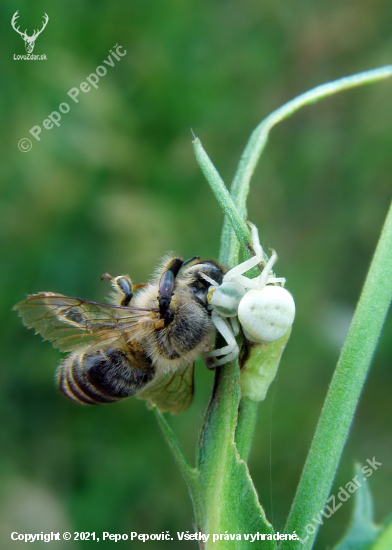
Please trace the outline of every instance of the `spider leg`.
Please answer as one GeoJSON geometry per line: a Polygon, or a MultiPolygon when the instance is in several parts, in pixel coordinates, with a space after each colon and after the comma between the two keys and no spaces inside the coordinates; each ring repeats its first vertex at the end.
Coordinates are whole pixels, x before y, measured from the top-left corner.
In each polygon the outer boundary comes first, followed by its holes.
{"type": "MultiPolygon", "coordinates": [[[[275,263],[277,259],[277,255],[275,251],[273,251],[271,257],[258,277],[251,279],[243,275],[237,275],[234,280],[241,285],[246,289],[261,289],[268,283],[285,283],[285,278],[277,278],[271,275],[272,268],[275,263]]],[[[229,273],[237,268],[234,268],[227,273],[229,273]]],[[[244,266],[241,263],[238,267],[244,266]]],[[[255,257],[250,260],[252,260],[257,257],[255,257]]]]}
{"type": "Polygon", "coordinates": [[[264,255],[262,247],[260,243],[258,231],[257,227],[252,223],[248,221],[248,224],[251,229],[252,241],[252,246],[254,250],[256,256],[259,256],[264,257],[264,255]]]}
{"type": "Polygon", "coordinates": [[[264,264],[264,258],[263,253],[260,254],[256,253],[256,255],[249,259],[239,264],[231,269],[225,274],[223,278],[223,282],[229,282],[234,280],[241,276],[248,271],[254,267],[261,263],[264,264]]]}
{"type": "Polygon", "coordinates": [[[214,366],[219,366],[224,364],[230,361],[235,359],[239,353],[239,349],[232,330],[228,322],[213,311],[211,312],[211,318],[215,326],[218,331],[223,337],[227,343],[227,345],[221,348],[213,350],[206,354],[207,357],[225,356],[220,359],[214,362],[214,366]]]}
{"type": "Polygon", "coordinates": [[[286,279],[283,277],[270,277],[269,275],[268,279],[267,284],[280,284],[284,286],[286,282],[286,279]]]}
{"type": "Polygon", "coordinates": [[[277,255],[275,250],[273,250],[270,258],[261,273],[257,278],[251,280],[252,284],[257,285],[250,288],[262,289],[267,283],[273,282],[274,277],[270,275],[273,266],[277,260],[277,255]]]}
{"type": "Polygon", "coordinates": [[[239,332],[239,325],[237,319],[237,317],[230,317],[229,320],[231,327],[232,332],[235,337],[238,336],[239,332]]]}
{"type": "MultiPolygon", "coordinates": [[[[265,266],[262,273],[269,265],[268,274],[274,262],[265,264],[264,253],[260,242],[257,228],[255,225],[248,222],[249,226],[251,227],[252,239],[252,247],[255,253],[255,256],[241,263],[228,271],[224,276],[223,281],[228,282],[235,280],[241,284],[246,288],[258,288],[259,283],[248,283],[252,280],[243,276],[244,273],[260,264],[265,266]]],[[[257,278],[253,280],[257,282],[257,278]]]]}

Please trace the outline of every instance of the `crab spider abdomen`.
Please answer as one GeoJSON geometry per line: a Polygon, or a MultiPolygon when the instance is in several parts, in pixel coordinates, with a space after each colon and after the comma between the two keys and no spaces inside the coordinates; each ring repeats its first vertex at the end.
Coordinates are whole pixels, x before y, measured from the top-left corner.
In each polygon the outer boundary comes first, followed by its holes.
{"type": "Polygon", "coordinates": [[[248,291],[242,299],[239,305],[238,312],[238,318],[244,330],[245,336],[251,341],[262,343],[269,343],[279,339],[289,330],[293,322],[295,315],[295,305],[293,297],[287,290],[280,286],[265,285],[261,290],[253,289],[248,291]]]}

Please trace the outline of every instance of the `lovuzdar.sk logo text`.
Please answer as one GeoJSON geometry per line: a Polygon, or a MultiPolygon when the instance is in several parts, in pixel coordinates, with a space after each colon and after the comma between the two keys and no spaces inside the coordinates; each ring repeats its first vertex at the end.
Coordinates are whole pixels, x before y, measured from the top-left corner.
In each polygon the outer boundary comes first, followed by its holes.
{"type": "Polygon", "coordinates": [[[13,29],[19,34],[20,34],[25,43],[25,48],[28,55],[18,56],[14,55],[14,59],[32,59],[37,60],[46,59],[46,55],[39,55],[41,56],[32,55],[34,48],[36,40],[45,28],[49,20],[48,16],[45,12],[42,28],[39,30],[34,30],[33,34],[30,37],[27,33],[27,29],[23,32],[21,32],[19,27],[16,26],[17,20],[19,16],[17,10],[12,18],[11,23],[13,29]]]}

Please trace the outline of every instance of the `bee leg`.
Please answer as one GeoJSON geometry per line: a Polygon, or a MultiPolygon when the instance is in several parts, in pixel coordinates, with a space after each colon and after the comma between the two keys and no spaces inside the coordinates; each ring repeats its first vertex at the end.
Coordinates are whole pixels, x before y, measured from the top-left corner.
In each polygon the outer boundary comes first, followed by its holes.
{"type": "Polygon", "coordinates": [[[108,279],[116,292],[118,292],[124,295],[120,303],[121,306],[127,307],[130,303],[133,296],[133,288],[131,280],[128,276],[123,275],[115,277],[113,277],[107,273],[102,275],[101,279],[108,279]]]}
{"type": "Polygon", "coordinates": [[[163,328],[165,326],[165,322],[164,320],[159,318],[155,319],[153,319],[149,317],[143,317],[138,321],[138,325],[144,329],[145,330],[154,330],[159,328],[163,328]]]}

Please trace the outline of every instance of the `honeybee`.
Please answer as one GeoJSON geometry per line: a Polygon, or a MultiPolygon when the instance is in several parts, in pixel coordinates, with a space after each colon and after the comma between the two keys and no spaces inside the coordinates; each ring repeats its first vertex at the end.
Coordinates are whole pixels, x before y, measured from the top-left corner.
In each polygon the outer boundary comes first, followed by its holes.
{"type": "Polygon", "coordinates": [[[211,348],[215,331],[207,301],[210,284],[205,277],[221,282],[226,269],[215,260],[201,260],[197,257],[185,262],[180,257],[169,256],[164,258],[150,283],[133,287],[129,276],[112,277],[106,273],[102,278],[109,279],[114,290],[112,304],[105,304],[66,296],[50,292],[43,292],[29,296],[14,307],[28,328],[32,328],[61,351],[70,352],[61,363],[56,374],[60,391],[71,400],[84,404],[95,404],[113,402],[135,395],[157,406],[161,411],[182,412],[190,405],[193,394],[193,371],[195,359],[200,355],[206,355],[211,348]]]}

